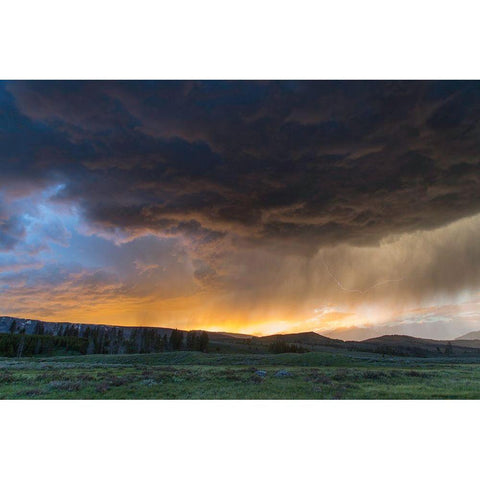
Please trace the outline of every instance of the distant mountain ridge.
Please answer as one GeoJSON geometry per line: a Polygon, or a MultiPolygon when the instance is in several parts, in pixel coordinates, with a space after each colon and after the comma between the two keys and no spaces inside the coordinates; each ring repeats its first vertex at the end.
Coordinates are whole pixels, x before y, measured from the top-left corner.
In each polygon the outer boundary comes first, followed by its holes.
{"type": "MultiPolygon", "coordinates": [[[[0,316],[0,333],[9,333],[12,323],[16,323],[17,330],[24,329],[26,334],[34,334],[35,329],[38,325],[42,325],[46,334],[57,335],[60,330],[68,326],[72,326],[81,334],[88,328],[100,328],[106,331],[116,331],[121,330],[124,332],[131,332],[140,329],[153,329],[162,334],[169,334],[176,328],[164,327],[134,326],[123,326],[115,325],[82,323],[70,322],[55,322],[7,316],[0,316]]],[[[214,338],[251,338],[253,335],[225,332],[212,332],[208,331],[208,334],[214,338]]],[[[177,329],[186,333],[190,330],[185,330],[177,329]]],[[[203,331],[195,329],[193,331],[203,331]]]]}
{"type": "MultiPolygon", "coordinates": [[[[473,332],[454,340],[437,340],[400,335],[385,335],[360,341],[345,341],[331,338],[312,332],[306,332],[260,336],[248,335],[225,332],[207,332],[210,341],[208,351],[223,353],[241,353],[246,352],[261,353],[278,353],[278,345],[285,344],[284,352],[328,351],[345,350],[376,353],[385,355],[430,356],[452,355],[461,356],[480,356],[480,332],[473,332]]],[[[79,353],[155,353],[170,349],[189,349],[188,342],[194,337],[199,338],[201,331],[197,330],[188,331],[162,327],[113,326],[109,325],[62,322],[50,322],[5,316],[0,318],[0,334],[12,333],[18,336],[47,336],[80,340],[79,353]],[[172,347],[172,337],[180,336],[179,345],[172,347]]]]}
{"type": "Polygon", "coordinates": [[[299,343],[309,345],[340,346],[344,346],[345,342],[341,340],[333,339],[330,338],[311,331],[312,332],[307,332],[284,334],[280,334],[258,337],[256,337],[264,341],[276,341],[280,337],[284,342],[299,343]]]}
{"type": "Polygon", "coordinates": [[[117,326],[101,324],[91,324],[68,322],[54,322],[6,316],[2,316],[0,319],[0,333],[9,333],[13,322],[15,322],[17,331],[24,329],[25,330],[25,334],[30,335],[35,333],[35,329],[42,324],[45,334],[54,335],[58,335],[61,329],[67,327],[73,327],[77,332],[81,334],[88,328],[99,328],[109,332],[119,330],[126,332],[130,332],[138,328],[153,328],[162,333],[169,333],[173,330],[172,328],[154,327],[117,326]]]}
{"type": "Polygon", "coordinates": [[[473,331],[466,334],[455,339],[456,340],[480,340],[480,331],[473,331]]]}

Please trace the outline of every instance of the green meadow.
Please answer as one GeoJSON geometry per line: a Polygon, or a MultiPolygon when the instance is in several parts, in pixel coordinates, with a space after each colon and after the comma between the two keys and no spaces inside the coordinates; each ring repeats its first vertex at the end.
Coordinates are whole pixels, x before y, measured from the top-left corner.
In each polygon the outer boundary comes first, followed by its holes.
{"type": "Polygon", "coordinates": [[[453,357],[446,359],[384,356],[377,354],[354,352],[314,352],[298,354],[222,354],[179,351],[153,354],[62,356],[0,359],[0,399],[7,399],[476,399],[480,398],[480,360],[453,357]]]}

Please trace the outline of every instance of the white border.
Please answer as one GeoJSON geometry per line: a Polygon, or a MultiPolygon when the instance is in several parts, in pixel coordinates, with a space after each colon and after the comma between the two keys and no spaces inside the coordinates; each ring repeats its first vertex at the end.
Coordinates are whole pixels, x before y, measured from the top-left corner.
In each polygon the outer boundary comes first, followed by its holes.
{"type": "Polygon", "coordinates": [[[74,3],[61,0],[5,0],[2,5],[0,78],[111,79],[219,79],[372,79],[479,78],[478,45],[478,2],[463,0],[452,1],[406,0],[399,2],[380,0],[296,0],[244,0],[240,2],[220,0],[137,0],[133,3],[125,0],[86,0],[74,3]]]}
{"type": "Polygon", "coordinates": [[[477,449],[476,435],[479,425],[477,402],[413,401],[176,401],[36,401],[14,402],[5,401],[0,404],[2,431],[0,438],[3,478],[69,479],[78,480],[103,478],[116,479],[153,478],[246,479],[339,478],[403,480],[407,478],[423,478],[446,479],[471,477],[477,470],[477,449]]]}

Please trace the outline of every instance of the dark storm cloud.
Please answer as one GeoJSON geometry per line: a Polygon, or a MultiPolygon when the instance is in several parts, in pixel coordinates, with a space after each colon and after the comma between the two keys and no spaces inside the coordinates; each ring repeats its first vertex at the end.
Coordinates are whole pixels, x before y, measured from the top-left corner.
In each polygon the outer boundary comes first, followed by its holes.
{"type": "MultiPolygon", "coordinates": [[[[286,245],[298,253],[313,253],[318,247],[340,241],[355,244],[374,244],[387,234],[434,228],[480,211],[479,165],[480,159],[480,84],[473,82],[9,82],[1,90],[2,126],[2,186],[14,181],[62,183],[65,187],[56,195],[59,201],[76,201],[94,228],[109,230],[119,229],[137,235],[147,232],[190,237],[197,244],[206,245],[233,233],[244,244],[286,245]]],[[[202,265],[196,275],[208,278],[212,273],[202,265]]]]}
{"type": "Polygon", "coordinates": [[[21,173],[27,176],[36,176],[42,178],[66,166],[76,160],[81,160],[85,155],[84,145],[72,142],[61,128],[55,128],[36,122],[21,113],[18,109],[14,98],[4,88],[0,88],[0,124],[1,130],[2,180],[10,178],[16,179],[21,173]]]}

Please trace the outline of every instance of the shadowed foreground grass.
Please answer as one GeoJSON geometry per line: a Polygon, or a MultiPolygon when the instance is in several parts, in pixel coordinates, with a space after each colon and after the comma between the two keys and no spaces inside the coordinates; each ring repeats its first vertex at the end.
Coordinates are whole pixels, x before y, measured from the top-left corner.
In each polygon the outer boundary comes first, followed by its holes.
{"type": "Polygon", "coordinates": [[[375,354],[321,352],[302,354],[264,355],[252,354],[203,354],[196,352],[174,352],[148,355],[103,355],[18,359],[0,359],[0,398],[5,399],[273,399],[436,399],[443,398],[480,399],[480,364],[476,360],[448,359],[427,359],[400,357],[383,357],[375,354]]]}

